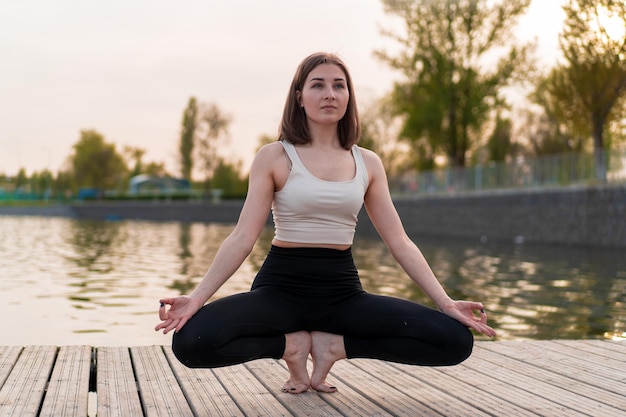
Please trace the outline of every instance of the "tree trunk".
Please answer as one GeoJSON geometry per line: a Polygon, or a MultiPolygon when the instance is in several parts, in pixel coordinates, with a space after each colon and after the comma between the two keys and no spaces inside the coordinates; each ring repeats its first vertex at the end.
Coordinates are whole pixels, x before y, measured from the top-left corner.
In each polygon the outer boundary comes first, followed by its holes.
{"type": "Polygon", "coordinates": [[[594,151],[594,155],[596,178],[599,182],[604,183],[606,182],[606,176],[607,172],[606,167],[606,161],[605,154],[603,146],[603,128],[604,124],[599,117],[593,117],[593,129],[594,151]]]}

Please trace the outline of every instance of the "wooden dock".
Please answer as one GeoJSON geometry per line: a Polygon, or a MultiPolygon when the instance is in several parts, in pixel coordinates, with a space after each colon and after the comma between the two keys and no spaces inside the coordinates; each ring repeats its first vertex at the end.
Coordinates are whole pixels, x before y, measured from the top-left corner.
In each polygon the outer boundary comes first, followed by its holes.
{"type": "Polygon", "coordinates": [[[120,347],[54,346],[0,347],[0,416],[79,416],[118,417],[131,416],[395,416],[626,416],[626,342],[602,340],[564,341],[477,342],[474,354],[463,364],[452,367],[416,367],[363,359],[341,361],[335,365],[328,381],[339,387],[339,393],[322,394],[311,391],[296,396],[279,391],[288,374],[282,361],[260,360],[241,365],[210,370],[192,370],[181,366],[167,346],[120,347]]]}

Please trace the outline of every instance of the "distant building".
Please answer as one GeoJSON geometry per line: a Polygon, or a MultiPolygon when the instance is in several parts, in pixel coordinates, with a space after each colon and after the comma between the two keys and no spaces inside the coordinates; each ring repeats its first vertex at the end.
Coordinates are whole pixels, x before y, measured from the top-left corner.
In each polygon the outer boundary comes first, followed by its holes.
{"type": "Polygon", "coordinates": [[[150,193],[165,194],[191,190],[191,185],[189,181],[185,179],[166,177],[160,177],[143,174],[131,178],[129,182],[129,194],[146,194],[150,193]]]}

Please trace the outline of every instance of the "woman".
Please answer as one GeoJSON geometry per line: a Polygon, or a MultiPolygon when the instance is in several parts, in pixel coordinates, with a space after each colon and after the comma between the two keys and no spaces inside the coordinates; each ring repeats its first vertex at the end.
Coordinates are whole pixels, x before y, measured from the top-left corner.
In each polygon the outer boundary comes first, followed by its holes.
{"type": "Polygon", "coordinates": [[[361,132],[350,74],[340,58],[333,54],[317,53],[304,59],[297,70],[289,91],[279,132],[279,141],[260,148],[251,166],[248,194],[236,226],[222,244],[205,276],[189,296],[162,299],[159,314],[161,321],[155,328],[166,333],[174,330],[173,352],[188,367],[220,367],[262,358],[281,358],[286,361],[291,376],[281,390],[290,393],[300,393],[311,388],[324,393],[338,390],[325,380],[335,361],[345,358],[372,358],[418,365],[453,365],[465,360],[472,352],[473,338],[469,328],[494,337],[481,303],[452,300],[443,289],[419,250],[406,234],[391,199],[383,165],[375,153],[356,146],[361,132]],[[438,311],[407,300],[370,294],[362,289],[351,251],[358,213],[364,203],[371,220],[392,254],[409,276],[437,304],[438,311]],[[275,234],[270,251],[248,292],[205,303],[240,266],[251,251],[263,228],[271,209],[275,224],[275,234]],[[309,377],[306,364],[310,354],[314,369],[309,377]]]}

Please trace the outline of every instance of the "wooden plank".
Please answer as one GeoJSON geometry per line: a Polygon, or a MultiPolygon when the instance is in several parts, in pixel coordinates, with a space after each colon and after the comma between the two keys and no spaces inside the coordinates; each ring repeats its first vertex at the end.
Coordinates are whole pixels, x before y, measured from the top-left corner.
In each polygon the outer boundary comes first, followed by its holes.
{"type": "MultiPolygon", "coordinates": [[[[110,347],[97,349],[97,416],[201,416],[386,416],[443,415],[572,416],[589,415],[622,416],[626,408],[626,376],[625,372],[626,344],[612,341],[558,341],[477,342],[474,355],[462,364],[454,367],[419,367],[362,359],[340,361],[333,368],[328,380],[339,387],[339,393],[327,394],[311,391],[297,395],[282,393],[280,388],[289,375],[284,362],[267,359],[213,370],[186,368],[175,359],[170,347],[157,346],[132,348],[110,347]]],[[[92,348],[85,346],[30,346],[28,347],[0,347],[0,417],[17,415],[40,416],[87,415],[86,407],[92,348]]]]}
{"type": "Polygon", "coordinates": [[[578,381],[537,368],[531,368],[514,359],[503,356],[497,357],[486,348],[482,347],[475,349],[474,355],[481,359],[477,361],[468,362],[467,366],[485,373],[496,379],[504,378],[512,385],[520,387],[529,392],[550,400],[557,404],[591,415],[614,416],[622,416],[624,410],[620,410],[605,402],[595,400],[593,395],[615,396],[592,387],[585,386],[578,381]],[[509,371],[505,373],[501,372],[503,368],[509,371]]]}
{"type": "Polygon", "coordinates": [[[491,416],[495,406],[499,411],[500,415],[512,416],[519,415],[528,415],[528,411],[514,406],[507,407],[502,401],[468,383],[464,380],[460,381],[455,378],[450,378],[430,367],[399,365],[379,361],[365,360],[352,361],[367,372],[375,376],[382,382],[381,387],[390,387],[387,389],[395,389],[411,397],[416,398],[422,403],[436,412],[446,416],[491,416]],[[471,402],[472,398],[478,401],[471,402]]]}
{"type": "Polygon", "coordinates": [[[377,377],[364,371],[360,368],[351,363],[353,361],[339,361],[333,366],[332,376],[341,381],[342,385],[338,388],[341,392],[345,392],[348,386],[354,391],[347,394],[355,398],[359,401],[366,399],[372,402],[378,407],[395,416],[402,416],[411,417],[417,415],[422,415],[433,416],[442,415],[418,400],[419,397],[414,398],[388,386],[377,377]]]}
{"type": "Polygon", "coordinates": [[[585,344],[590,344],[598,346],[602,346],[603,348],[619,352],[626,355],[626,339],[615,340],[605,339],[600,340],[598,339],[593,339],[591,340],[585,341],[585,344]]]}
{"type": "Polygon", "coordinates": [[[90,346],[65,346],[60,348],[50,380],[45,398],[40,413],[40,417],[55,417],[68,416],[83,417],[87,415],[88,409],[88,400],[91,357],[92,350],[90,346]]]}
{"type": "Polygon", "coordinates": [[[266,417],[289,416],[293,414],[275,397],[266,388],[244,365],[235,365],[226,367],[213,369],[214,373],[228,392],[238,406],[246,416],[266,417]]]}
{"type": "Polygon", "coordinates": [[[97,362],[96,384],[97,400],[97,417],[139,416],[144,415],[141,407],[138,389],[133,372],[129,349],[126,347],[99,347],[97,350],[96,364],[97,362]]]}
{"type": "Polygon", "coordinates": [[[27,346],[22,352],[0,391],[0,417],[19,416],[32,416],[36,415],[41,405],[47,383],[57,352],[57,346],[27,346]]]}
{"type": "Polygon", "coordinates": [[[158,346],[130,347],[131,356],[143,406],[146,417],[161,416],[174,416],[178,417],[193,416],[192,411],[174,375],[164,354],[162,347],[158,346]]]}
{"type": "Polygon", "coordinates": [[[308,416],[312,415],[329,417],[334,416],[343,416],[343,415],[322,398],[329,395],[321,395],[312,390],[298,394],[283,393],[281,389],[284,383],[289,377],[288,369],[276,360],[265,359],[263,360],[257,360],[247,363],[245,366],[265,387],[272,394],[294,415],[301,416],[308,416]]]}
{"type": "Polygon", "coordinates": [[[14,346],[0,346],[0,388],[3,386],[10,373],[14,367],[20,354],[22,350],[22,347],[14,346]]]}
{"type": "Polygon", "coordinates": [[[624,384],[617,384],[615,379],[607,378],[607,373],[615,371],[615,375],[626,381],[626,372],[622,370],[604,369],[579,358],[561,354],[548,348],[548,343],[518,343],[504,342],[500,343],[483,344],[483,347],[495,353],[516,359],[527,364],[557,374],[561,374],[602,390],[617,394],[622,398],[626,397],[626,389],[624,384]]]}
{"type": "Polygon", "coordinates": [[[200,416],[244,416],[243,412],[239,409],[215,374],[209,369],[193,369],[183,366],[175,357],[170,346],[165,346],[164,351],[169,362],[194,414],[200,416]]]}
{"type": "MultiPolygon", "coordinates": [[[[459,365],[445,368],[424,368],[424,377],[437,382],[437,377],[431,372],[437,372],[474,387],[487,398],[492,396],[502,400],[505,405],[505,411],[509,404],[519,409],[526,409],[526,415],[555,416],[589,416],[587,414],[563,405],[555,403],[552,399],[541,395],[537,395],[527,390],[524,384],[516,383],[514,377],[516,373],[509,369],[510,364],[507,360],[502,360],[496,370],[486,369],[482,367],[483,360],[480,354],[476,354],[477,348],[471,358],[459,365]]],[[[493,410],[495,415],[508,415],[505,413],[499,414],[497,406],[493,410]]],[[[482,400],[482,396],[471,398],[471,402],[482,400]]]]}
{"type": "MultiPolygon", "coordinates": [[[[333,393],[320,393],[319,395],[328,403],[345,416],[356,417],[368,417],[372,416],[381,417],[393,416],[389,411],[370,399],[363,396],[349,384],[343,382],[359,377],[352,372],[358,370],[350,361],[340,361],[344,363],[344,366],[335,366],[329,375],[328,382],[337,386],[339,392],[333,393]]],[[[312,362],[308,361],[310,374],[312,370],[312,362]]]]}
{"type": "Polygon", "coordinates": [[[517,399],[520,394],[519,390],[511,390],[507,383],[486,378],[481,374],[462,366],[444,367],[420,367],[397,364],[390,365],[401,370],[417,380],[412,383],[433,387],[434,401],[438,401],[438,395],[445,398],[446,394],[456,398],[449,405],[451,413],[463,415],[463,410],[467,407],[473,407],[480,410],[483,414],[512,417],[525,417],[536,414],[527,409],[510,401],[506,395],[517,399]],[[504,398],[500,393],[506,393],[504,398]]]}
{"type": "Polygon", "coordinates": [[[617,361],[626,362],[626,341],[622,342],[615,342],[595,340],[584,341],[556,340],[554,343],[572,348],[578,349],[590,354],[602,357],[608,357],[617,361]]]}
{"type": "Polygon", "coordinates": [[[608,348],[616,343],[611,341],[597,341],[591,340],[579,341],[575,344],[571,344],[564,340],[555,340],[551,341],[539,341],[533,342],[552,350],[558,354],[565,356],[572,357],[575,361],[587,363],[593,363],[598,374],[621,381],[624,381],[625,376],[621,369],[626,360],[626,343],[621,345],[621,352],[608,348]],[[601,342],[600,346],[596,345],[596,342],[601,342]]]}

